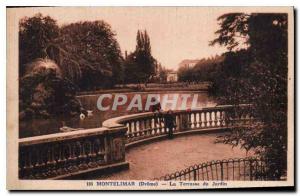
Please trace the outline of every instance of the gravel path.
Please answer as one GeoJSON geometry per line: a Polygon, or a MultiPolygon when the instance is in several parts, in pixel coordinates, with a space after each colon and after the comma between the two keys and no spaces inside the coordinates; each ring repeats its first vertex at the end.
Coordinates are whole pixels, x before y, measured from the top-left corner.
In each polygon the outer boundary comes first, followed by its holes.
{"type": "Polygon", "coordinates": [[[215,144],[214,141],[219,134],[208,134],[204,135],[194,135],[177,137],[171,140],[166,140],[155,142],[153,143],[135,147],[126,152],[126,160],[129,162],[130,166],[129,170],[123,171],[100,178],[100,180],[147,180],[162,176],[166,174],[175,172],[175,171],[184,169],[189,166],[213,160],[217,160],[233,158],[241,158],[247,156],[246,151],[243,150],[237,147],[233,148],[229,145],[221,144],[219,143],[215,144]]]}

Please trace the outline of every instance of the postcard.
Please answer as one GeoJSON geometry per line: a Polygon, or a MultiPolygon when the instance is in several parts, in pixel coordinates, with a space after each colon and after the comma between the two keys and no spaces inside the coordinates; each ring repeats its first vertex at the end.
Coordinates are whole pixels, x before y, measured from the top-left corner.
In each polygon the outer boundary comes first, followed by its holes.
{"type": "Polygon", "coordinates": [[[12,190],[201,190],[206,189],[294,187],[294,7],[7,7],[7,189],[12,190]]]}

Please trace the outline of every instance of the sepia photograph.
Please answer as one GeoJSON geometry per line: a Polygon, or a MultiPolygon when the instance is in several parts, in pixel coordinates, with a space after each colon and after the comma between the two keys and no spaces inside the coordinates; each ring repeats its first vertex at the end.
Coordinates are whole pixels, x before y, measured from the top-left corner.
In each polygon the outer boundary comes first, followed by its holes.
{"type": "Polygon", "coordinates": [[[7,113],[7,187],[11,190],[90,190],[153,190],[218,189],[256,187],[294,187],[294,7],[7,7],[7,113]]]}

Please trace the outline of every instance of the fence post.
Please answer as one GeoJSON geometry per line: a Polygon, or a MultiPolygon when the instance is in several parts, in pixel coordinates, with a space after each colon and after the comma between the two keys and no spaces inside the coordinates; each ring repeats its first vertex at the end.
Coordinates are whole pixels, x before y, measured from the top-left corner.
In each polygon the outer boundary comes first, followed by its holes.
{"type": "Polygon", "coordinates": [[[220,162],[221,168],[221,180],[222,182],[224,178],[223,169],[223,162],[222,161],[220,162]]]}
{"type": "Polygon", "coordinates": [[[197,179],[197,176],[196,171],[194,168],[193,173],[194,181],[198,180],[197,179]]]}

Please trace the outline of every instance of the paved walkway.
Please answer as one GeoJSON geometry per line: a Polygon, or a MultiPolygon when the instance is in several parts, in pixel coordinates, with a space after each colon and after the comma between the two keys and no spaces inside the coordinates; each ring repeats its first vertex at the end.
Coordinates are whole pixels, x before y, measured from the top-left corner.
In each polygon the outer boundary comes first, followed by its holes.
{"type": "Polygon", "coordinates": [[[172,173],[178,170],[184,169],[189,166],[213,160],[217,160],[233,158],[241,158],[247,156],[246,152],[237,147],[233,148],[229,145],[221,144],[219,143],[215,144],[216,136],[221,134],[208,134],[204,135],[193,135],[177,137],[171,140],[164,140],[132,148],[129,152],[126,152],[126,159],[130,165],[130,169],[101,178],[101,180],[147,180],[162,176],[169,173],[172,173]]]}

